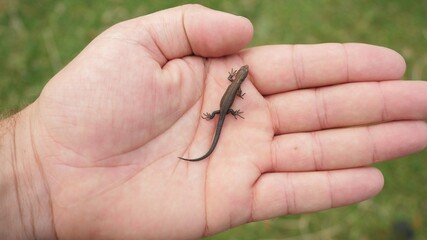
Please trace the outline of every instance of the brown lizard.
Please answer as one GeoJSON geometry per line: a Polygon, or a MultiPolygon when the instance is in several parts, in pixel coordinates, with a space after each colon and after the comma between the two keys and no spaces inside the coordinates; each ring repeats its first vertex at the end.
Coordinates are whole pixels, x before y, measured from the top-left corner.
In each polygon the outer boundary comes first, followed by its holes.
{"type": "Polygon", "coordinates": [[[236,115],[242,118],[240,110],[236,110],[230,109],[235,99],[235,96],[239,96],[243,99],[242,91],[240,87],[243,82],[249,73],[249,69],[248,65],[244,65],[237,71],[230,70],[232,71],[229,74],[228,80],[232,82],[227,89],[224,94],[220,102],[220,109],[212,112],[213,113],[204,113],[202,117],[204,119],[209,120],[213,119],[216,114],[220,115],[214,138],[212,144],[210,148],[206,154],[198,158],[190,159],[179,157],[178,158],[183,160],[190,161],[199,161],[204,159],[208,157],[214,150],[218,142],[224,121],[227,114],[230,113],[237,119],[236,115]]]}

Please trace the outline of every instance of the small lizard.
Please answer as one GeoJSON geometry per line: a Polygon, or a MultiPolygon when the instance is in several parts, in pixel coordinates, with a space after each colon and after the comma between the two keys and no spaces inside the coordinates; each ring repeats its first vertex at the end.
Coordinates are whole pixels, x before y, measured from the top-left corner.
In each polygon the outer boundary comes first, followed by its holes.
{"type": "Polygon", "coordinates": [[[209,120],[213,119],[216,114],[220,115],[214,138],[212,144],[210,148],[206,154],[198,158],[193,159],[189,159],[178,157],[180,159],[188,161],[199,161],[204,159],[208,157],[214,150],[217,144],[222,128],[226,115],[230,112],[237,120],[237,116],[244,118],[239,114],[244,113],[239,110],[235,110],[231,109],[233,103],[236,95],[243,99],[244,93],[242,95],[241,85],[249,73],[249,69],[248,65],[244,65],[238,70],[233,71],[233,68],[229,74],[228,80],[232,82],[227,89],[224,94],[220,102],[220,109],[212,112],[213,113],[204,113],[202,117],[204,119],[209,120]]]}

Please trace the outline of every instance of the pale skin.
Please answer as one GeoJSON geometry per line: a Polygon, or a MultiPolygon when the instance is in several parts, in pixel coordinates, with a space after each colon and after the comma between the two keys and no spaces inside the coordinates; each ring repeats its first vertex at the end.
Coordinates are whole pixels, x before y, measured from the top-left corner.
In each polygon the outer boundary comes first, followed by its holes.
{"type": "Polygon", "coordinates": [[[427,94],[427,81],[399,81],[405,70],[405,62],[399,54],[387,48],[361,44],[281,45],[256,47],[243,50],[252,37],[253,29],[248,19],[194,5],[186,5],[120,23],[101,34],[47,84],[38,99],[18,114],[1,122],[1,163],[0,181],[2,188],[1,211],[8,214],[0,220],[0,236],[9,239],[106,239],[188,239],[211,235],[248,222],[272,218],[283,215],[318,211],[356,203],[371,198],[381,190],[383,183],[382,173],[369,165],[420,151],[427,146],[427,94]],[[244,99],[237,98],[232,108],[242,110],[245,118],[236,120],[228,115],[215,153],[201,162],[182,161],[176,157],[195,157],[204,153],[210,146],[217,119],[206,121],[200,117],[202,113],[217,110],[223,93],[229,84],[228,73],[232,68],[236,69],[245,64],[249,65],[249,76],[241,87],[245,95],[244,99]]]}

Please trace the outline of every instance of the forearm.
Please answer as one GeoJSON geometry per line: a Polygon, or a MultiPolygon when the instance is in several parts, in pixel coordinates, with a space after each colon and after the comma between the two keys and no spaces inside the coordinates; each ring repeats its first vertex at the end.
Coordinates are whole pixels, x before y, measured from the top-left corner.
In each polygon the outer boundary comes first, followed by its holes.
{"type": "Polygon", "coordinates": [[[29,108],[16,115],[0,121],[0,216],[0,239],[54,239],[54,232],[48,187],[46,186],[42,168],[33,150],[31,139],[29,108]]]}

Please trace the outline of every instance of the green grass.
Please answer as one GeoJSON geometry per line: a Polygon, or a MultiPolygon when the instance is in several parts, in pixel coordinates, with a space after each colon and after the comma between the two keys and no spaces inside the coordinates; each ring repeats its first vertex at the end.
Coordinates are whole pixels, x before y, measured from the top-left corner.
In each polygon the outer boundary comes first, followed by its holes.
{"type": "MultiPolygon", "coordinates": [[[[189,1],[98,0],[88,1],[81,0],[69,1],[47,0],[34,1],[30,0],[11,0],[0,2],[0,70],[0,112],[16,111],[36,99],[45,83],[83,49],[94,37],[116,22],[186,3],[189,1]]],[[[427,1],[410,0],[346,1],[331,0],[321,1],[257,1],[253,0],[239,1],[212,1],[197,2],[216,9],[242,15],[250,19],[254,25],[255,32],[250,46],[285,43],[361,42],[385,46],[396,50],[405,57],[407,64],[405,79],[427,79],[427,1]]],[[[393,223],[400,221],[407,221],[415,231],[415,239],[427,239],[427,151],[398,160],[377,165],[385,175],[385,188],[377,197],[360,204],[313,214],[286,216],[263,222],[248,224],[210,238],[217,239],[390,239],[395,236],[391,231],[393,223]]]]}

